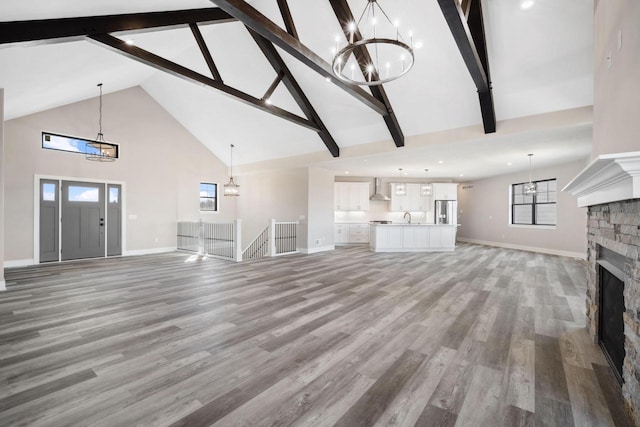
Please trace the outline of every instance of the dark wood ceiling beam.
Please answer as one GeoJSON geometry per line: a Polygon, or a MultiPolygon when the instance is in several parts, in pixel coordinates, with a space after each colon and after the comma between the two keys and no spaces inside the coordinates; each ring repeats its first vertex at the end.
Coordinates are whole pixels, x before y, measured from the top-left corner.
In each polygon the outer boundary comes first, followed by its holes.
{"type": "Polygon", "coordinates": [[[485,133],[496,132],[496,123],[489,71],[480,0],[473,0],[469,6],[469,25],[461,7],[457,0],[437,0],[464,61],[477,88],[485,133]]]}
{"type": "Polygon", "coordinates": [[[89,39],[97,42],[107,47],[116,52],[142,63],[186,80],[216,89],[244,103],[276,116],[308,128],[317,132],[320,131],[319,127],[314,123],[280,108],[264,103],[263,101],[243,92],[166,59],[140,48],[136,46],[128,45],[122,40],[108,34],[89,36],[89,39]]]}
{"type": "Polygon", "coordinates": [[[278,74],[263,96],[261,100],[266,101],[271,97],[275,90],[282,80],[284,76],[284,72],[279,72],[278,74]]]}
{"type": "Polygon", "coordinates": [[[279,76],[282,76],[282,80],[288,90],[307,118],[316,124],[319,127],[318,134],[333,157],[339,157],[339,147],[331,135],[309,100],[306,96],[282,58],[272,43],[248,27],[249,32],[265,56],[279,76]]]}
{"type": "Polygon", "coordinates": [[[218,69],[217,68],[211,54],[201,33],[199,29],[198,24],[192,22],[189,26],[191,30],[205,60],[208,66],[213,78],[223,84],[223,81],[218,69]]]}
{"type": "Polygon", "coordinates": [[[496,121],[494,105],[492,94],[490,71],[482,11],[481,4],[481,0],[469,0],[470,4],[468,10],[467,24],[481,64],[486,76],[488,87],[484,90],[478,90],[478,94],[479,98],[485,133],[492,133],[496,131],[496,121]]]}
{"type": "Polygon", "coordinates": [[[265,38],[315,71],[324,77],[329,79],[340,88],[360,101],[381,115],[387,114],[387,110],[384,104],[358,86],[344,82],[334,75],[330,64],[303,44],[297,39],[281,28],[243,0],[210,0],[228,13],[265,38]]]}
{"type": "MultiPolygon", "coordinates": [[[[388,128],[397,147],[404,147],[404,136],[389,100],[385,90],[382,85],[369,87],[373,96],[385,105],[387,112],[383,117],[388,128]]],[[[351,35],[348,30],[348,23],[356,22],[346,0],[330,0],[331,5],[338,20],[344,32],[345,37],[348,41],[351,35]]],[[[361,47],[354,50],[354,54],[364,76],[366,70],[366,66],[373,63],[372,59],[366,47],[361,47]]],[[[362,36],[358,28],[352,37],[354,42],[361,40],[362,36]]]]}
{"type": "Polygon", "coordinates": [[[295,26],[293,20],[287,1],[288,0],[277,0],[278,5],[287,31],[290,35],[299,40],[299,37],[295,26]]]}
{"type": "Polygon", "coordinates": [[[162,27],[182,26],[193,23],[223,23],[237,20],[219,8],[205,8],[185,10],[97,16],[24,21],[0,22],[0,44],[44,41],[63,38],[73,38],[124,31],[131,31],[162,27]]]}

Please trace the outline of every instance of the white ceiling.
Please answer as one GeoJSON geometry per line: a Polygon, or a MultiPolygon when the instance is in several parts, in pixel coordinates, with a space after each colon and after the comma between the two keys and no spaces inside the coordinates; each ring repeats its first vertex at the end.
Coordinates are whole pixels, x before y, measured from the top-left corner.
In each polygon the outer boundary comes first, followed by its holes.
{"type": "MultiPolygon", "coordinates": [[[[228,158],[229,144],[235,144],[234,160],[238,165],[327,151],[317,133],[243,104],[216,91],[174,77],[128,59],[91,42],[79,41],[38,45],[17,45],[0,48],[0,86],[5,88],[5,116],[10,119],[96,96],[95,84],[102,81],[106,94],[139,84],[198,139],[225,162],[228,158]]],[[[485,24],[496,114],[499,121],[591,105],[593,96],[593,0],[558,1],[536,0],[532,8],[522,11],[519,0],[484,0],[485,24]]],[[[487,176],[527,168],[526,154],[534,151],[537,164],[542,165],[588,157],[591,147],[591,127],[583,125],[505,137],[499,133],[473,141],[455,142],[420,148],[395,149],[382,117],[281,50],[281,54],[339,146],[344,148],[388,139],[389,151],[384,154],[337,159],[321,163],[325,167],[362,176],[392,176],[402,166],[414,176],[423,176],[425,167],[431,169],[430,176],[457,179],[487,176]]],[[[423,47],[416,51],[416,65],[405,77],[384,86],[406,137],[482,124],[475,88],[435,0],[379,0],[387,12],[400,20],[402,28],[411,29],[423,47]]],[[[260,99],[276,75],[240,22],[201,27],[224,82],[260,99]]],[[[6,21],[213,7],[209,0],[93,0],[3,0],[0,4],[0,16],[6,21]]],[[[329,62],[335,36],[342,32],[327,1],[288,0],[302,42],[329,62]]],[[[208,71],[188,28],[119,36],[134,39],[137,45],[207,75],[208,71]]],[[[276,23],[283,25],[275,0],[249,2],[276,23]]],[[[274,105],[302,114],[281,84],[272,98],[274,105]]],[[[355,15],[361,11],[365,0],[348,0],[355,15]]]]}

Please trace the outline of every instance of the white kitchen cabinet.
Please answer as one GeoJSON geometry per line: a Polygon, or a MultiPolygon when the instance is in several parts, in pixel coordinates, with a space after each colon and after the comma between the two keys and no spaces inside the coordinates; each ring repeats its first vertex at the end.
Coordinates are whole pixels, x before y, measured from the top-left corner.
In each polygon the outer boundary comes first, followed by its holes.
{"type": "Polygon", "coordinates": [[[349,224],[349,243],[369,243],[369,224],[349,224]]]}
{"type": "Polygon", "coordinates": [[[335,182],[335,205],[334,207],[336,211],[369,211],[369,183],[361,182],[335,182]]]}
{"type": "Polygon", "coordinates": [[[344,244],[369,243],[369,224],[360,223],[356,224],[351,224],[344,223],[340,224],[335,224],[334,231],[334,244],[344,244]]]}
{"type": "Polygon", "coordinates": [[[456,225],[412,224],[392,224],[388,225],[382,224],[372,224],[370,234],[370,249],[375,252],[417,252],[440,251],[451,251],[455,250],[455,242],[457,229],[456,225]]]}
{"type": "Polygon", "coordinates": [[[422,195],[422,184],[418,183],[405,183],[406,193],[404,196],[400,196],[396,195],[396,190],[399,183],[391,183],[391,194],[390,211],[399,212],[424,212],[428,210],[431,197],[422,195]]]}
{"type": "Polygon", "coordinates": [[[433,192],[433,200],[450,200],[457,201],[457,183],[432,183],[433,192]]]}
{"type": "Polygon", "coordinates": [[[334,244],[344,244],[348,243],[349,235],[349,224],[335,224],[334,229],[334,244]]]}

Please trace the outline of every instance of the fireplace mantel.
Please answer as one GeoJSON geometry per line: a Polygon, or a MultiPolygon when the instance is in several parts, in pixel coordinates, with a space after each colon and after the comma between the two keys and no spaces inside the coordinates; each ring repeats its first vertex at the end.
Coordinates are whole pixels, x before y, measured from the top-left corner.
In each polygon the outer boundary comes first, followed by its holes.
{"type": "Polygon", "coordinates": [[[595,159],[568,184],[561,190],[567,192],[577,197],[577,203],[579,207],[584,207],[624,200],[640,198],[640,151],[633,152],[602,155],[595,159]]]}

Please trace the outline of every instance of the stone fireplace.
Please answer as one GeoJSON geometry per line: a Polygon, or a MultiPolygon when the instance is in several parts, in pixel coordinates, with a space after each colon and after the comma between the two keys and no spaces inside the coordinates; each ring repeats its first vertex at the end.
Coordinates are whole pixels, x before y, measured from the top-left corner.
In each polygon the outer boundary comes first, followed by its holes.
{"type": "MultiPolygon", "coordinates": [[[[594,342],[599,343],[603,340],[600,321],[602,276],[609,276],[608,272],[615,272],[622,282],[624,304],[620,313],[609,312],[606,316],[621,316],[624,346],[624,353],[621,359],[622,392],[628,411],[635,422],[640,425],[640,152],[634,152],[600,156],[594,161],[563,189],[577,196],[579,206],[588,208],[587,235],[588,239],[587,256],[588,268],[586,301],[587,327],[594,342]]],[[[606,277],[604,287],[610,281],[606,277]]]]}

